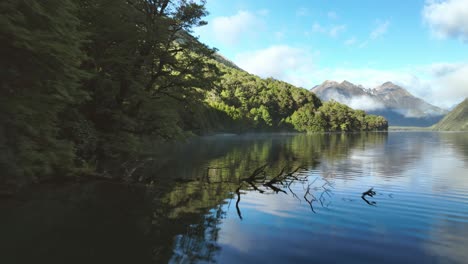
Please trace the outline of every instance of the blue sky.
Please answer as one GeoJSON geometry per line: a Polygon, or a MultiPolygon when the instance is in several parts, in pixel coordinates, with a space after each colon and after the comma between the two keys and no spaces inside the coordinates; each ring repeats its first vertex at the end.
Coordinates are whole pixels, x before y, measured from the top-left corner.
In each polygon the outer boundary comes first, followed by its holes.
{"type": "Polygon", "coordinates": [[[406,1],[384,0],[361,0],[357,1],[345,0],[291,0],[287,1],[245,0],[207,0],[206,8],[211,13],[206,19],[209,25],[195,29],[194,35],[199,36],[201,41],[213,47],[218,48],[220,53],[246,70],[262,77],[274,77],[308,89],[327,80],[341,81],[346,80],[372,88],[387,81],[391,81],[403,86],[415,95],[439,106],[448,107],[468,97],[468,0],[416,0],[406,1]]]}

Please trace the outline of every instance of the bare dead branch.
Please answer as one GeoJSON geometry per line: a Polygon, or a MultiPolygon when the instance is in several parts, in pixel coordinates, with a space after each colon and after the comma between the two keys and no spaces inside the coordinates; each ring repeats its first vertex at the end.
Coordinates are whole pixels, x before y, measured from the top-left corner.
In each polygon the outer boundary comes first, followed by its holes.
{"type": "Polygon", "coordinates": [[[238,197],[236,203],[236,207],[237,213],[240,219],[243,220],[242,215],[240,210],[239,205],[241,199],[241,195],[240,190],[241,186],[239,186],[236,190],[237,195],[238,197]]]}
{"type": "Polygon", "coordinates": [[[371,188],[367,191],[362,193],[362,197],[361,195],[362,200],[364,200],[367,204],[372,206],[376,206],[376,202],[374,201],[370,201],[366,199],[366,196],[372,197],[377,194],[375,193],[377,192],[373,191],[373,188],[371,188]]]}

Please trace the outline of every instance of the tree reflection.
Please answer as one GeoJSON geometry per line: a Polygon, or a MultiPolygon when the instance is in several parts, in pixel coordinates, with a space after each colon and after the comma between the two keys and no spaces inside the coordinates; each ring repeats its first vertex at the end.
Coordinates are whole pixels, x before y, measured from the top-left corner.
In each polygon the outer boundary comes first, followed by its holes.
{"type": "MultiPolygon", "coordinates": [[[[241,220],[245,217],[242,213],[242,196],[250,192],[256,192],[260,194],[276,194],[281,193],[290,195],[299,201],[303,201],[308,204],[312,212],[317,213],[316,207],[326,207],[330,205],[333,187],[332,176],[328,174],[311,179],[308,171],[317,168],[321,160],[328,159],[336,160],[345,159],[354,148],[365,148],[385,143],[387,134],[382,133],[344,134],[284,135],[227,137],[222,140],[213,140],[209,139],[192,142],[174,154],[174,159],[162,164],[154,165],[149,172],[150,176],[142,176],[155,182],[160,186],[165,184],[166,193],[157,199],[158,207],[167,209],[163,216],[170,222],[185,220],[184,225],[189,227],[184,231],[178,231],[173,244],[171,262],[180,262],[213,261],[213,257],[219,249],[216,243],[217,233],[225,215],[223,204],[228,200],[234,198],[237,215],[241,220]],[[292,187],[297,184],[303,187],[301,193],[292,187]],[[196,222],[193,217],[188,219],[187,215],[199,215],[196,222]]],[[[161,228],[159,223],[155,228],[161,228]]]]}
{"type": "Polygon", "coordinates": [[[271,193],[276,194],[280,193],[288,194],[288,189],[292,196],[301,201],[298,195],[291,189],[291,185],[295,183],[302,183],[304,191],[303,198],[309,205],[313,213],[317,213],[314,209],[313,202],[319,202],[323,208],[325,206],[326,198],[325,194],[331,198],[331,188],[334,186],[326,179],[321,177],[322,184],[318,186],[314,185],[317,182],[318,178],[317,176],[313,181],[309,183],[310,178],[308,174],[300,173],[308,170],[302,167],[298,167],[294,170],[289,172],[288,173],[285,166],[275,177],[268,177],[265,169],[268,164],[266,164],[256,169],[249,177],[242,178],[241,182],[235,192],[237,194],[236,207],[237,214],[241,220],[243,219],[239,204],[240,204],[242,192],[241,193],[241,188],[246,188],[251,191],[255,191],[262,194],[266,194],[271,193]],[[321,191],[317,199],[313,192],[321,191]]]}
{"type": "MultiPolygon", "coordinates": [[[[387,136],[376,133],[343,135],[339,134],[235,136],[218,139],[207,138],[161,148],[160,153],[122,163],[122,175],[128,180],[124,183],[99,182],[59,188],[54,186],[44,190],[37,190],[38,194],[24,193],[31,198],[31,202],[8,212],[9,218],[2,221],[5,228],[16,222],[24,221],[30,232],[23,232],[18,229],[2,232],[9,241],[12,256],[21,256],[26,264],[35,260],[19,253],[21,245],[12,241],[30,241],[38,246],[30,255],[38,259],[49,259],[40,246],[57,249],[57,255],[79,255],[78,250],[93,252],[93,260],[84,256],[76,261],[91,263],[102,263],[104,259],[117,263],[129,263],[131,259],[139,263],[195,262],[200,261],[213,262],[220,249],[218,244],[220,226],[226,215],[226,202],[250,192],[265,194],[287,194],[307,203],[314,213],[319,206],[328,207],[332,193],[332,175],[308,179],[309,170],[314,170],[325,160],[344,160],[353,149],[383,144],[387,136]],[[72,248],[54,237],[60,237],[62,230],[72,230],[68,235],[77,244],[72,248]],[[50,231],[50,239],[39,236],[31,238],[27,235],[50,231]],[[58,212],[67,212],[66,216],[51,217],[58,212]],[[38,219],[34,224],[28,219],[38,219]]],[[[242,201],[237,201],[239,217],[249,217],[241,215],[242,201]]],[[[105,168],[110,174],[117,169],[105,168]]]]}
{"type": "Polygon", "coordinates": [[[211,211],[207,215],[203,216],[202,221],[199,223],[189,225],[185,234],[180,234],[175,237],[173,249],[173,255],[168,263],[195,263],[200,261],[213,263],[215,261],[214,257],[216,252],[220,250],[220,247],[216,243],[218,239],[219,230],[220,230],[219,226],[226,213],[222,208],[222,206],[217,206],[219,207],[211,211]]]}

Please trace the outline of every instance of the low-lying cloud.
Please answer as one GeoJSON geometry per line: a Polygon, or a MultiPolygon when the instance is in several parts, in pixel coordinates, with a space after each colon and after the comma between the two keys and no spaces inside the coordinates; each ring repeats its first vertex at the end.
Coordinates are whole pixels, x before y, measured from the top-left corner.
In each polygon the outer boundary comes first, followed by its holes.
{"type": "Polygon", "coordinates": [[[367,111],[379,110],[385,108],[384,104],[378,100],[374,98],[372,98],[368,96],[357,96],[359,97],[354,97],[346,104],[348,105],[354,109],[359,109],[367,111]]]}
{"type": "Polygon", "coordinates": [[[343,103],[349,106],[354,109],[358,109],[366,111],[370,111],[377,110],[385,108],[385,106],[381,101],[376,98],[372,98],[371,96],[361,95],[363,96],[354,96],[350,98],[347,97],[341,94],[336,91],[328,91],[325,95],[324,99],[328,101],[332,99],[338,102],[343,103]]]}
{"type": "Polygon", "coordinates": [[[468,63],[447,63],[443,62],[426,65],[422,65],[395,69],[382,70],[370,68],[323,68],[310,74],[315,80],[314,85],[323,82],[323,80],[331,80],[340,81],[347,80],[355,84],[361,84],[365,87],[370,88],[375,88],[388,80],[406,89],[412,94],[434,105],[444,108],[448,108],[468,97],[468,63]]]}
{"type": "MultiPolygon", "coordinates": [[[[418,65],[395,69],[382,70],[368,67],[358,68],[354,67],[338,68],[317,68],[314,63],[318,55],[312,50],[284,45],[277,45],[266,48],[242,53],[235,57],[234,62],[245,70],[264,78],[271,77],[288,82],[294,85],[309,89],[325,80],[331,80],[340,81],[347,80],[355,84],[361,84],[367,88],[374,88],[385,82],[390,81],[405,88],[414,95],[434,105],[444,108],[448,108],[468,97],[468,63],[454,63],[442,62],[425,65],[418,65]]],[[[372,100],[374,98],[359,98],[354,101],[345,102],[354,108],[366,110],[377,110],[382,107],[379,103],[372,100]]]]}

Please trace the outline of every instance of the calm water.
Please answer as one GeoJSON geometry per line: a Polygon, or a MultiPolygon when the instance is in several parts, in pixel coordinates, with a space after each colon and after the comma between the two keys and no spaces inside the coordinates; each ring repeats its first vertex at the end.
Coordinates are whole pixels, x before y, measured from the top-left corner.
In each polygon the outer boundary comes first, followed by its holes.
{"type": "Polygon", "coordinates": [[[289,263],[468,263],[468,134],[459,133],[403,132],[337,135],[268,135],[211,137],[168,148],[136,170],[135,176],[147,184],[133,185],[105,182],[72,183],[43,185],[26,190],[14,199],[0,200],[0,263],[289,263]],[[360,197],[372,187],[376,195],[360,197]]]}

